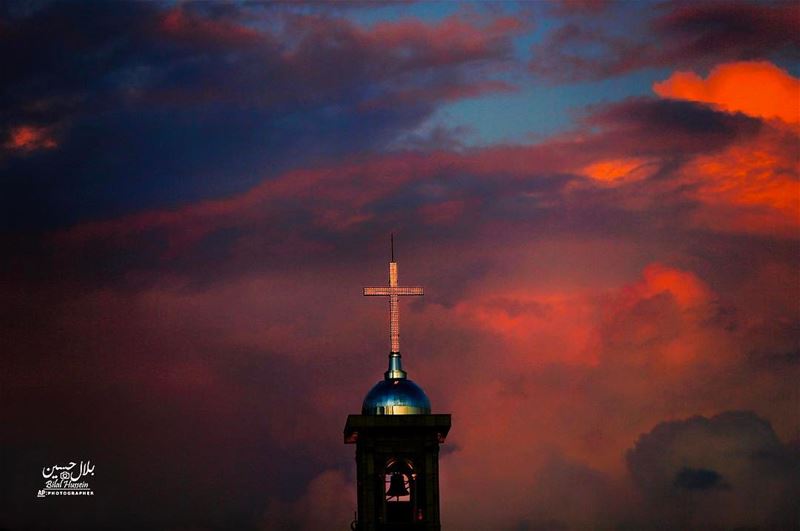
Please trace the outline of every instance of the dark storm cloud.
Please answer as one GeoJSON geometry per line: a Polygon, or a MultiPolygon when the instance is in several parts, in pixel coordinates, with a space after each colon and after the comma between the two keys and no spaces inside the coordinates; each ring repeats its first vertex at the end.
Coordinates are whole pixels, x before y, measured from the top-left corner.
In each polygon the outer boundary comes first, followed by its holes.
{"type": "Polygon", "coordinates": [[[639,11],[633,16],[625,3],[589,10],[570,9],[563,25],[551,31],[542,42],[532,46],[533,57],[530,65],[533,72],[550,81],[564,82],[613,77],[648,67],[707,68],[720,62],[763,58],[795,60],[800,56],[800,38],[796,29],[800,8],[795,2],[767,2],[643,3],[637,5],[639,11]]]}
{"type": "Polygon", "coordinates": [[[266,176],[298,164],[308,165],[331,156],[383,148],[429,115],[439,102],[510,87],[485,76],[485,66],[507,60],[516,23],[498,19],[480,27],[455,17],[431,24],[409,20],[363,28],[341,18],[282,9],[194,4],[174,6],[150,3],[55,3],[25,13],[3,16],[0,52],[7,58],[0,95],[0,134],[3,138],[0,171],[6,189],[2,225],[11,228],[53,226],[240,191],[266,176]]]}
{"type": "Polygon", "coordinates": [[[797,33],[796,25],[800,12],[797,2],[748,2],[738,1],[689,4],[676,1],[673,8],[652,22],[652,27],[665,38],[674,38],[677,42],[676,48],[665,53],[672,53],[674,62],[695,57],[721,61],[735,59],[750,59],[776,56],[797,59],[800,51],[800,37],[797,33]]]}
{"type": "Polygon", "coordinates": [[[587,124],[603,126],[612,133],[607,135],[615,141],[625,142],[619,149],[630,155],[687,156],[711,152],[725,147],[736,141],[745,141],[758,133],[762,126],[761,120],[740,114],[725,113],[697,103],[677,100],[657,100],[641,98],[628,100],[599,108],[587,118],[587,124]]]}
{"type": "Polygon", "coordinates": [[[740,526],[791,526],[797,516],[795,504],[800,485],[798,456],[779,440],[768,421],[751,412],[730,411],[709,418],[696,417],[685,420],[660,423],[650,432],[641,436],[634,447],[627,454],[627,463],[634,482],[647,499],[648,509],[654,511],[651,517],[662,518],[671,525],[685,527],[728,528],[740,526]]]}
{"type": "Polygon", "coordinates": [[[695,490],[703,490],[715,488],[722,488],[726,485],[721,475],[713,470],[698,468],[683,467],[678,473],[674,481],[674,486],[680,489],[695,490]]]}

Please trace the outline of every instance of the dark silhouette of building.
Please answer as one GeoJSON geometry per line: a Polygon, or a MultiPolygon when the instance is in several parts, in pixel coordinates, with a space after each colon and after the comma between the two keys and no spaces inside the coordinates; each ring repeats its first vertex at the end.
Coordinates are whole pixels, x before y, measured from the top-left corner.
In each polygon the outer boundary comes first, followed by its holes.
{"type": "Polygon", "coordinates": [[[424,295],[421,287],[406,288],[397,286],[397,266],[392,248],[388,287],[364,288],[364,295],[380,295],[390,297],[390,342],[389,367],[382,380],[375,385],[364,398],[361,415],[349,415],[344,430],[345,443],[356,445],[358,512],[351,528],[360,531],[440,530],[438,446],[444,442],[451,425],[450,414],[432,414],[429,399],[421,388],[409,379],[402,367],[399,349],[399,326],[398,297],[405,295],[424,295]]]}

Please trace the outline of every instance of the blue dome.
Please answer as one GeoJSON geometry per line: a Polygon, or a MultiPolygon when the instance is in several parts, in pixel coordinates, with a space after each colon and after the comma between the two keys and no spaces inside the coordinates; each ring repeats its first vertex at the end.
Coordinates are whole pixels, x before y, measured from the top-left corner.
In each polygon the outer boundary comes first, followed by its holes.
{"type": "Polygon", "coordinates": [[[414,414],[430,414],[431,410],[430,402],[424,391],[411,380],[404,378],[386,379],[379,382],[369,391],[364,400],[362,407],[362,415],[391,415],[414,414]]]}

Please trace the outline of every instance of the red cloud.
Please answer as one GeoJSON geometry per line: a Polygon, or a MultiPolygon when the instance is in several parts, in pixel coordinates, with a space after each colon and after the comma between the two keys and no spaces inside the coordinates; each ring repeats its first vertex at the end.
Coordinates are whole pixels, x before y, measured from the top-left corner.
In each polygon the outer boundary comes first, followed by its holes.
{"type": "Polygon", "coordinates": [[[537,288],[493,292],[489,295],[467,298],[454,309],[474,326],[497,335],[514,355],[514,364],[518,366],[537,366],[555,362],[591,366],[609,362],[608,355],[626,354],[626,362],[651,366],[679,366],[705,357],[696,347],[706,341],[702,335],[707,333],[706,320],[713,311],[715,295],[694,273],[653,263],[643,269],[640,280],[607,292],[576,291],[571,293],[563,290],[544,292],[537,288]],[[646,349],[650,359],[639,358],[646,349]],[[619,342],[626,347],[617,350],[619,342]]]}
{"type": "Polygon", "coordinates": [[[642,279],[635,284],[626,288],[620,300],[621,308],[629,309],[640,301],[664,294],[668,294],[681,310],[686,310],[698,307],[709,303],[712,296],[709,288],[692,273],[668,267],[658,263],[654,263],[647,266],[642,273],[642,279]]]}
{"type": "Polygon", "coordinates": [[[524,24],[516,17],[499,17],[492,19],[487,23],[474,24],[459,16],[450,16],[435,24],[430,24],[414,19],[408,19],[397,22],[382,22],[363,32],[363,36],[374,45],[384,49],[391,55],[408,56],[411,51],[418,50],[426,60],[426,64],[442,65],[457,61],[483,58],[498,53],[502,55],[510,52],[506,38],[524,29],[524,24]]]}
{"type": "Polygon", "coordinates": [[[20,125],[11,130],[4,145],[7,149],[15,151],[26,152],[44,149],[53,149],[59,145],[52,135],[50,128],[32,125],[20,125]]]}
{"type": "Polygon", "coordinates": [[[648,367],[679,368],[691,363],[717,363],[722,360],[709,360],[703,349],[710,344],[719,345],[727,343],[725,331],[708,325],[708,321],[714,314],[716,296],[695,274],[654,262],[645,268],[639,281],[623,288],[617,293],[610,296],[602,318],[603,323],[599,328],[601,350],[606,350],[606,355],[618,356],[624,352],[628,362],[648,367]]]}
{"type": "Polygon", "coordinates": [[[768,119],[777,118],[790,123],[800,123],[800,79],[794,77],[786,71],[767,61],[752,61],[721,64],[712,69],[706,80],[692,72],[676,72],[666,80],[653,84],[653,90],[661,97],[709,103],[729,112],[742,112],[751,116],[768,119]]]}
{"type": "Polygon", "coordinates": [[[210,44],[214,43],[226,46],[238,46],[256,43],[264,38],[263,34],[258,31],[243,25],[231,21],[217,20],[193,13],[184,6],[179,5],[161,13],[158,28],[165,35],[173,39],[189,42],[210,44]]]}
{"type": "Polygon", "coordinates": [[[317,16],[296,16],[285,19],[285,29],[273,36],[280,45],[280,59],[290,70],[297,71],[300,85],[320,88],[307,97],[316,100],[322,91],[329,91],[339,97],[343,82],[367,83],[375,85],[369,93],[374,95],[358,103],[361,108],[450,100],[476,96],[488,92],[514,90],[509,83],[492,78],[512,57],[511,37],[523,29],[523,24],[512,17],[495,17],[481,22],[461,16],[450,16],[432,24],[411,18],[364,27],[341,19],[317,16]]]}

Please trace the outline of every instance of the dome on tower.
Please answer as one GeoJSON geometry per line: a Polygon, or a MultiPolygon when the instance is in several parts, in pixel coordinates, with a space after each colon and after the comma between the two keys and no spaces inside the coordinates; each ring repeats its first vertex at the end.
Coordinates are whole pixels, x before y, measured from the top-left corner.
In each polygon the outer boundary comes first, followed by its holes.
{"type": "Polygon", "coordinates": [[[398,378],[396,379],[385,379],[377,383],[369,392],[364,399],[362,407],[362,415],[397,415],[430,414],[431,410],[430,402],[424,391],[412,381],[406,378],[398,378]]]}

